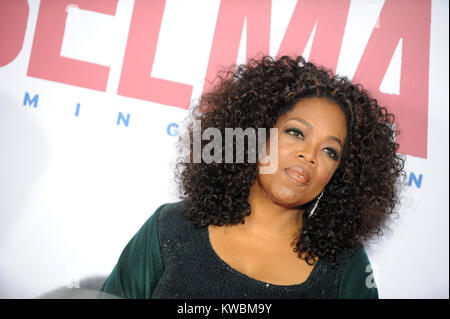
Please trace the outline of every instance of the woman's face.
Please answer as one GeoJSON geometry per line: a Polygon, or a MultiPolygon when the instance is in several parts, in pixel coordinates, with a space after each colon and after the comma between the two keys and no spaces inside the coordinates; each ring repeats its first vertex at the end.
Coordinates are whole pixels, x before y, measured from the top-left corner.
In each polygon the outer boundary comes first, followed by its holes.
{"type": "MultiPolygon", "coordinates": [[[[333,176],[340,162],[347,134],[346,119],[342,110],[335,104],[324,98],[315,98],[301,99],[291,110],[280,116],[275,126],[278,130],[278,170],[272,174],[259,174],[255,186],[274,202],[280,205],[288,207],[300,206],[309,202],[318,196],[333,176]]],[[[269,154],[269,139],[265,151],[269,154]]]]}

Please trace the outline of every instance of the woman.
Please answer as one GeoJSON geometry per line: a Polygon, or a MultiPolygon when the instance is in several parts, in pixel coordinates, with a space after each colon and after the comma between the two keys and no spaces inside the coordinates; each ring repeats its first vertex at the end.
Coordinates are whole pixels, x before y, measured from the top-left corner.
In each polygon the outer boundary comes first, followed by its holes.
{"type": "MultiPolygon", "coordinates": [[[[382,234],[386,222],[398,204],[400,178],[403,174],[404,160],[396,152],[394,117],[361,87],[327,70],[306,62],[302,57],[292,58],[285,56],[277,59],[269,57],[251,61],[226,74],[212,90],[201,98],[194,119],[200,120],[202,133],[209,128],[218,129],[224,137],[225,128],[278,129],[278,138],[271,140],[267,129],[265,151],[269,154],[274,142],[278,156],[266,161],[250,162],[250,154],[254,149],[249,141],[244,151],[247,160],[243,162],[194,161],[191,151],[188,160],[180,158],[178,175],[182,202],[161,205],[127,245],[113,271],[104,284],[101,291],[125,298],[379,298],[363,243],[367,240],[382,234]],[[260,169],[276,163],[274,172],[264,175],[260,169]]],[[[196,128],[192,124],[187,134],[193,142],[196,128]]],[[[228,149],[224,145],[220,151],[221,158],[228,149]]],[[[207,141],[201,140],[202,149],[207,141]]],[[[192,151],[194,142],[189,144],[192,151]]]]}

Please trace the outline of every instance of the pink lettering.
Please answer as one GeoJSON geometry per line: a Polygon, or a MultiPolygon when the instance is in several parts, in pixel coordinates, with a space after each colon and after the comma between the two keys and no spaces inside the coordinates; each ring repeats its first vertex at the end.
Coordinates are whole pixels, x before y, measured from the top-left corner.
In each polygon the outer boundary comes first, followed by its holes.
{"type": "Polygon", "coordinates": [[[271,0],[250,0],[246,1],[236,0],[221,0],[220,5],[219,12],[215,30],[211,52],[207,70],[204,92],[208,91],[213,85],[218,72],[223,70],[223,66],[227,67],[236,63],[241,37],[245,20],[247,24],[247,37],[246,54],[247,58],[251,58],[259,54],[268,55],[270,43],[270,24],[271,0]]]}
{"type": "Polygon", "coordinates": [[[350,3],[350,0],[302,0],[297,2],[296,6],[284,37],[277,56],[288,55],[302,55],[315,24],[316,24],[316,30],[308,60],[331,69],[336,70],[338,60],[350,3]]]}
{"type": "Polygon", "coordinates": [[[163,104],[175,106],[185,109],[189,109],[193,86],[162,79],[151,77],[151,73],[155,55],[165,4],[165,0],[155,0],[151,1],[143,0],[136,0],[135,3],[121,75],[118,92],[119,95],[127,96],[163,104]]]}
{"type": "Polygon", "coordinates": [[[22,48],[26,29],[29,11],[27,0],[8,0],[6,1],[0,1],[0,41],[1,45],[0,56],[0,66],[6,65],[16,58],[22,48]]]}
{"type": "Polygon", "coordinates": [[[354,80],[363,84],[381,104],[386,105],[396,116],[396,124],[400,134],[397,141],[400,145],[399,152],[423,158],[427,158],[427,149],[429,66],[431,11],[431,0],[415,1],[413,6],[409,0],[386,0],[379,18],[379,28],[374,29],[365,50],[354,77],[354,80]],[[400,95],[383,93],[378,90],[383,79],[400,38],[403,39],[400,87],[400,95]]]}
{"type": "Polygon", "coordinates": [[[47,80],[54,81],[101,91],[105,91],[109,74],[109,67],[103,66],[96,64],[63,57],[60,54],[64,33],[67,12],[66,8],[70,5],[76,5],[81,9],[89,10],[111,15],[115,15],[117,0],[92,1],[88,0],[60,0],[56,1],[48,0],[41,0],[34,39],[31,53],[27,75],[47,80]]]}

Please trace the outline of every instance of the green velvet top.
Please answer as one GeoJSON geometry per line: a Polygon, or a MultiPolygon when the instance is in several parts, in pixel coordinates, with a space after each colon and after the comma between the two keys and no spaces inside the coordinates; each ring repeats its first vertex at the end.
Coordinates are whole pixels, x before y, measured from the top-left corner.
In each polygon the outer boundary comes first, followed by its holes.
{"type": "Polygon", "coordinates": [[[102,286],[101,292],[124,298],[199,298],[217,298],[221,299],[232,298],[372,298],[379,298],[369,260],[363,246],[343,259],[339,269],[334,270],[325,262],[319,260],[308,278],[303,284],[287,286],[268,284],[246,276],[228,265],[215,254],[210,243],[206,227],[197,228],[181,214],[183,202],[161,205],[150,217],[125,247],[115,267],[102,286]]]}

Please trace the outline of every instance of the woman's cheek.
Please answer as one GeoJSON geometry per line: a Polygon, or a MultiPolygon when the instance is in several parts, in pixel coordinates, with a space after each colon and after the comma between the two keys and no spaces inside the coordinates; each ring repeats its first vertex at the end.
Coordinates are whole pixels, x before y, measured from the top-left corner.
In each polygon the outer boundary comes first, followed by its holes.
{"type": "Polygon", "coordinates": [[[290,158],[290,157],[295,158],[295,153],[298,151],[292,143],[290,143],[286,142],[284,138],[281,138],[278,142],[278,158],[279,162],[282,162],[290,158]]]}
{"type": "Polygon", "coordinates": [[[321,168],[318,175],[318,182],[325,187],[331,179],[333,176],[338,166],[333,163],[322,162],[322,165],[318,166],[321,167],[321,168]]]}

